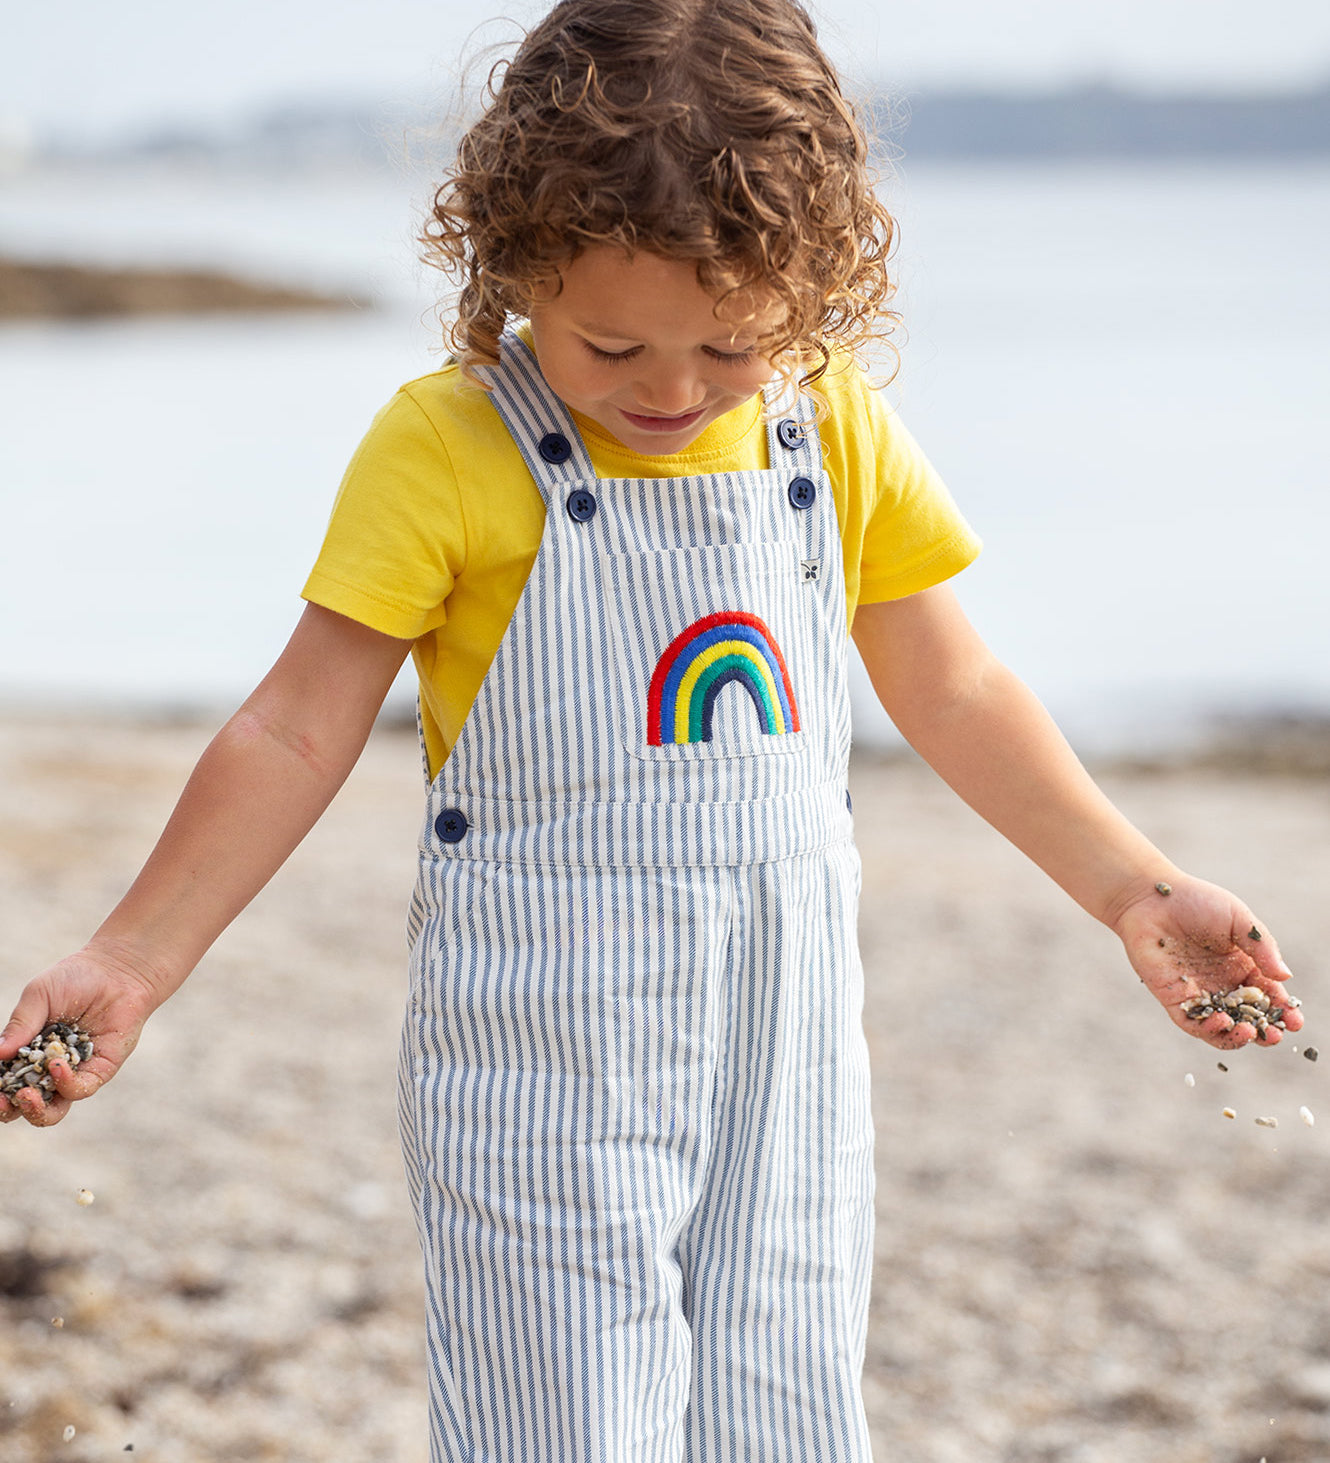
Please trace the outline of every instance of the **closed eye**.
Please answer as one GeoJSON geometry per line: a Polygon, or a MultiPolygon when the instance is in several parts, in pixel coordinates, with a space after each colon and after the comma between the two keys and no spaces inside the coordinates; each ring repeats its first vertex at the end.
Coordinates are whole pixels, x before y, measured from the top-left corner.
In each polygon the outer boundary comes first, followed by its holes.
{"type": "Polygon", "coordinates": [[[607,351],[595,345],[590,341],[582,337],[582,342],[590,354],[598,360],[611,363],[620,362],[625,362],[640,354],[642,347],[636,346],[621,352],[615,352],[607,351]]]}
{"type": "MultiPolygon", "coordinates": [[[[621,363],[629,361],[639,355],[644,348],[638,345],[619,352],[605,350],[583,337],[582,342],[587,351],[597,360],[608,363],[621,363]]],[[[723,364],[739,366],[750,364],[756,356],[755,347],[748,347],[741,351],[728,352],[711,347],[703,347],[704,353],[717,362],[723,364]]]]}
{"type": "Polygon", "coordinates": [[[755,347],[749,347],[741,351],[731,352],[725,352],[709,347],[705,347],[706,353],[720,363],[736,365],[750,364],[756,355],[755,347]]]}

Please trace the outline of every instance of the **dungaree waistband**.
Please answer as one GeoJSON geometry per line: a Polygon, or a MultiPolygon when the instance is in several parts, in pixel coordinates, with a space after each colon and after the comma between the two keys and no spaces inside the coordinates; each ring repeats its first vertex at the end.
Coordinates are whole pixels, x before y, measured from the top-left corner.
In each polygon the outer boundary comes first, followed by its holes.
{"type": "Polygon", "coordinates": [[[852,822],[845,785],[837,781],[764,802],[656,803],[598,802],[558,805],[466,796],[436,786],[429,799],[420,842],[421,854],[427,857],[561,865],[621,867],[717,867],[784,860],[852,839],[852,822]]]}

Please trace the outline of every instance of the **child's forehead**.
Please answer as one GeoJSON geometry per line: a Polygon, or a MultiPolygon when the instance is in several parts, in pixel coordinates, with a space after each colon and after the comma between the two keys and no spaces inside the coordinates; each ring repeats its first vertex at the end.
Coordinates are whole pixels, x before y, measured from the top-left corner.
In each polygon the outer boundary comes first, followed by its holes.
{"type": "Polygon", "coordinates": [[[561,288],[557,297],[560,306],[577,317],[578,325],[607,334],[705,327],[722,333],[739,327],[762,329],[771,324],[780,311],[770,292],[750,287],[717,298],[700,284],[696,260],[673,259],[647,251],[628,252],[613,246],[599,245],[586,249],[559,269],[561,288]]]}

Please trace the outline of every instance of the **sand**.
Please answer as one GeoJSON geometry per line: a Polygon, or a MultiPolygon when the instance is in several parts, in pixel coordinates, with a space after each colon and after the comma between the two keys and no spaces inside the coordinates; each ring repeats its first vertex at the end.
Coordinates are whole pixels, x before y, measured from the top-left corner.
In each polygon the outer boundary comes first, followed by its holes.
{"type": "MultiPolygon", "coordinates": [[[[865,1386],[878,1463],[1294,1463],[1330,1459],[1330,1162],[1330,1053],[1314,1066],[1285,1046],[1227,1059],[1173,1028],[1135,981],[1114,941],[911,759],[857,762],[852,786],[865,868],[862,932],[879,1139],[877,1262],[865,1386]],[[1298,1120],[1302,1104],[1323,1119],[1314,1129],[1298,1120]]],[[[419,764],[409,736],[381,731],[325,821],[163,1011],[116,1082],[51,1132],[13,1123],[0,1132],[0,1449],[6,1463],[84,1463],[122,1455],[168,1463],[322,1463],[345,1459],[422,1463],[426,1456],[421,1281],[394,1132],[394,1061],[404,982],[403,915],[419,808],[419,764]]],[[[206,725],[0,718],[0,912],[7,935],[0,989],[6,1011],[26,976],[82,940],[139,865],[209,731],[206,725]]],[[[1330,909],[1330,800],[1321,781],[1280,774],[1183,769],[1105,773],[1109,791],[1180,862],[1239,891],[1281,937],[1316,1042],[1330,909]]]]}

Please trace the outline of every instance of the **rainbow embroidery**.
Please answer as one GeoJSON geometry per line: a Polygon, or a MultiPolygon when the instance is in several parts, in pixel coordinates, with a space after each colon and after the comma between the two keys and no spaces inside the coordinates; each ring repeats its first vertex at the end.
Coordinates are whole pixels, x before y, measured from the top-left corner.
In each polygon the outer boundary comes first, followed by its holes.
{"type": "Polygon", "coordinates": [[[648,705],[648,745],[657,746],[711,741],[715,698],[725,685],[737,681],[754,703],[763,734],[777,735],[799,731],[800,722],[789,674],[780,649],[767,625],[758,616],[737,611],[711,614],[693,623],[673,640],[660,657],[650,683],[648,705]]]}

